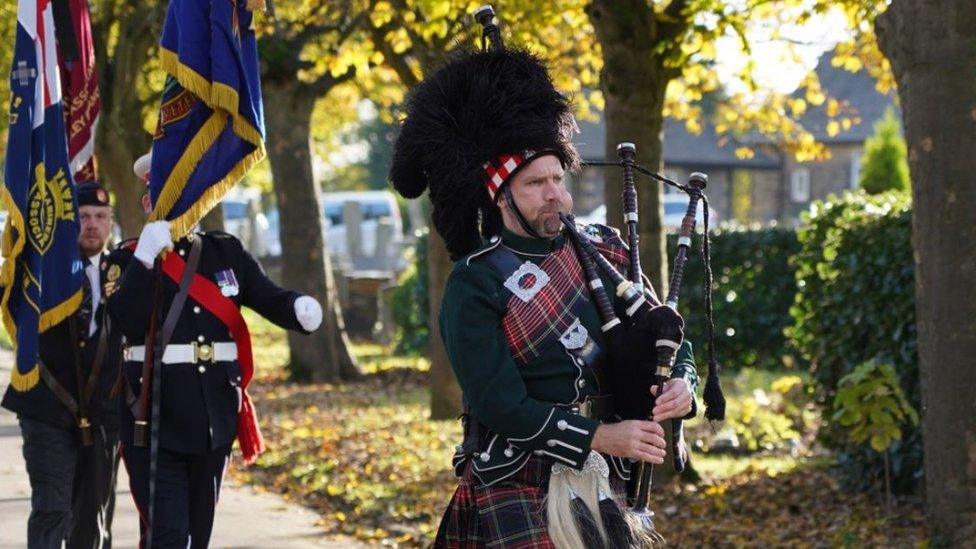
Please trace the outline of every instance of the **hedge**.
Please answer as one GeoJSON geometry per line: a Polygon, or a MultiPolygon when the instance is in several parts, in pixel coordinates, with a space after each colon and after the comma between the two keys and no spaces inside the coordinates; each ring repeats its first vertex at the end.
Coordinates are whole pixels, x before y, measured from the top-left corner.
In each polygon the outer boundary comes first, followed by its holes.
{"type": "MultiPolygon", "coordinates": [[[[713,299],[716,357],[724,368],[755,367],[765,369],[778,369],[795,366],[797,356],[789,349],[784,330],[792,321],[789,311],[795,293],[794,268],[788,259],[800,249],[794,230],[772,227],[755,229],[724,227],[710,235],[711,260],[713,275],[713,299]]],[[[686,321],[685,334],[694,344],[699,365],[704,368],[706,329],[704,310],[704,271],[700,254],[701,239],[699,234],[693,242],[694,250],[686,266],[679,301],[679,309],[686,321]]],[[[669,262],[673,265],[677,234],[668,234],[669,262]]]]}
{"type": "MultiPolygon", "coordinates": [[[[881,458],[866,445],[855,446],[847,441],[844,427],[830,420],[834,413],[834,398],[840,380],[862,363],[874,359],[893,365],[903,391],[914,408],[920,410],[914,296],[914,267],[911,242],[911,214],[909,197],[903,193],[889,193],[872,196],[860,191],[814,204],[797,233],[801,249],[793,261],[798,289],[791,312],[794,322],[787,332],[796,348],[809,361],[817,395],[824,410],[825,425],[820,430],[822,441],[829,447],[839,451],[841,472],[850,483],[862,488],[877,486],[883,465],[881,458]]],[[[921,438],[917,427],[905,426],[903,439],[896,442],[890,452],[894,491],[901,493],[914,491],[921,476],[921,438]]]]}

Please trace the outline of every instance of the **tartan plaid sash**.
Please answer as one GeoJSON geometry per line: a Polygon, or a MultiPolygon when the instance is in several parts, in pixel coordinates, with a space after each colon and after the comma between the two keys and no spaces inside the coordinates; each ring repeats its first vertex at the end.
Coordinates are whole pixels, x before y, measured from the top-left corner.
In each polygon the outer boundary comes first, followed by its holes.
{"type": "MultiPolygon", "coordinates": [[[[590,300],[581,265],[573,246],[567,242],[558,250],[546,257],[539,266],[550,278],[549,283],[527,303],[514,295],[508,299],[506,315],[503,320],[503,328],[508,344],[517,363],[524,366],[542,355],[573,323],[590,300]]],[[[586,233],[594,237],[593,244],[612,264],[625,271],[629,261],[627,248],[613,229],[603,226],[594,225],[586,227],[586,233]]],[[[506,277],[511,273],[504,273],[506,277]]]]}
{"type": "Polygon", "coordinates": [[[502,322],[505,335],[514,358],[521,365],[526,365],[540,356],[565,333],[578,317],[582,308],[589,300],[581,266],[572,245],[567,243],[544,259],[539,266],[551,279],[529,302],[512,295],[508,300],[506,314],[502,322]]]}

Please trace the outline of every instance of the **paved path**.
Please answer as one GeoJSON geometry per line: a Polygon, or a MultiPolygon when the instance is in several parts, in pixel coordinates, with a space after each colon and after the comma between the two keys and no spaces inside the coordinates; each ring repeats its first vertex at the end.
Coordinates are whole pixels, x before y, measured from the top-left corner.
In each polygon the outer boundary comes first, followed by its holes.
{"type": "MultiPolygon", "coordinates": [[[[225,481],[216,513],[214,533],[211,539],[211,547],[258,548],[344,548],[361,546],[353,542],[328,540],[316,525],[317,515],[306,508],[286,502],[276,495],[260,493],[250,488],[225,481]]],[[[30,490],[22,456],[20,431],[15,415],[4,409],[0,409],[0,549],[24,547],[26,538],[26,523],[30,508],[30,490]]],[[[124,467],[120,467],[116,509],[113,527],[114,546],[122,548],[138,546],[138,520],[128,487],[128,479],[124,467]]],[[[6,390],[13,362],[11,351],[0,350],[0,394],[6,390]]]]}

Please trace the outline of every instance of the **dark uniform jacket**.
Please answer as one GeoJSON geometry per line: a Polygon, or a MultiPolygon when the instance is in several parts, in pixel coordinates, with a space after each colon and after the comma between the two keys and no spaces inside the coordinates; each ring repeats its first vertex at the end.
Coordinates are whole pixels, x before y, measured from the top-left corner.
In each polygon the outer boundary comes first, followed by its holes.
{"type": "MultiPolygon", "coordinates": [[[[230,445],[236,436],[240,396],[241,372],[239,361],[162,364],[161,379],[160,446],[168,450],[189,454],[200,454],[230,445]]],[[[301,328],[294,311],[294,302],[301,294],[280,288],[269,279],[257,262],[243,247],[239,240],[226,233],[213,231],[181,239],[175,243],[175,252],[187,259],[190,249],[190,238],[202,238],[202,249],[197,273],[220,285],[233,286],[228,297],[239,306],[247,306],[281,327],[308,333],[301,328]]],[[[152,300],[157,275],[133,257],[133,248],[123,246],[109,257],[109,263],[119,265],[124,273],[108,299],[108,311],[125,335],[128,346],[144,345],[152,311],[152,300]]],[[[188,297],[170,340],[169,345],[234,342],[228,328],[202,304],[188,297]]],[[[158,321],[160,326],[178,289],[178,284],[163,273],[158,321]]],[[[124,361],[124,376],[132,395],[140,395],[142,361],[124,361]]],[[[134,416],[128,406],[122,406],[122,424],[121,439],[124,444],[132,444],[134,416]]]]}
{"type": "MultiPolygon", "coordinates": [[[[592,395],[607,392],[607,388],[600,389],[593,371],[572,358],[557,339],[527,350],[513,348],[504,326],[513,293],[506,288],[505,281],[484,257],[496,247],[503,246],[514,252],[520,262],[528,261],[538,265],[570,243],[563,235],[551,240],[529,239],[504,230],[503,236],[456,263],[446,285],[440,317],[440,327],[446,350],[471,414],[490,431],[475,456],[457,454],[454,460],[456,473],[460,473],[465,462],[471,459],[474,474],[485,486],[503,480],[524,466],[531,454],[576,468],[583,467],[599,420],[574,413],[572,405],[581,403],[592,395]],[[530,354],[530,359],[519,361],[516,356],[530,354]]],[[[602,322],[587,289],[583,285],[577,293],[590,301],[575,309],[579,321],[598,346],[605,346],[601,330],[602,322]]],[[[694,392],[698,380],[689,346],[687,342],[679,351],[671,377],[685,377],[694,392]]],[[[604,280],[605,287],[611,288],[609,280],[604,280]]]]}
{"type": "MultiPolygon", "coordinates": [[[[102,254],[99,266],[102,302],[93,305],[98,329],[88,338],[88,324],[78,320],[78,338],[72,342],[69,318],[41,333],[39,340],[39,358],[62,386],[78,402],[78,388],[74,352],[75,347],[79,350],[82,364],[82,378],[87,383],[91,372],[101,331],[104,329],[106,289],[112,286],[111,278],[118,275],[118,271],[110,271],[107,254],[102,254]]],[[[94,391],[88,405],[89,419],[92,425],[101,425],[111,429],[118,429],[117,399],[109,396],[114,385],[118,378],[121,359],[121,332],[113,326],[109,331],[106,350],[94,391]]],[[[2,406],[21,416],[27,417],[67,428],[77,425],[77,419],[53,392],[42,378],[33,388],[25,392],[19,392],[9,386],[2,400],[2,406]]],[[[80,313],[75,313],[74,317],[78,319],[80,313]]]]}

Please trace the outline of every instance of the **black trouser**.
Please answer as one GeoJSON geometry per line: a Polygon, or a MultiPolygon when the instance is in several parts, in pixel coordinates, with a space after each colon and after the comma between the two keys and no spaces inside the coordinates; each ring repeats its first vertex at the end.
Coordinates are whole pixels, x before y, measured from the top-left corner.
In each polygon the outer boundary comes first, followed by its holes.
{"type": "Polygon", "coordinates": [[[64,540],[67,548],[111,548],[111,522],[114,511],[115,482],[118,460],[118,431],[95,427],[93,431],[93,446],[87,447],[81,446],[76,428],[61,427],[20,416],[19,421],[24,441],[23,452],[32,491],[32,508],[28,523],[28,548],[33,549],[61,548],[64,540]]]}
{"type": "MultiPolygon", "coordinates": [[[[155,486],[155,505],[153,510],[152,547],[156,549],[175,547],[206,548],[213,528],[214,512],[230,451],[228,446],[202,455],[183,454],[160,448],[158,452],[155,486]]],[[[149,484],[150,454],[148,448],[130,447],[122,445],[122,456],[130,478],[130,486],[140,517],[140,547],[145,547],[147,521],[149,513],[149,484]]]]}

